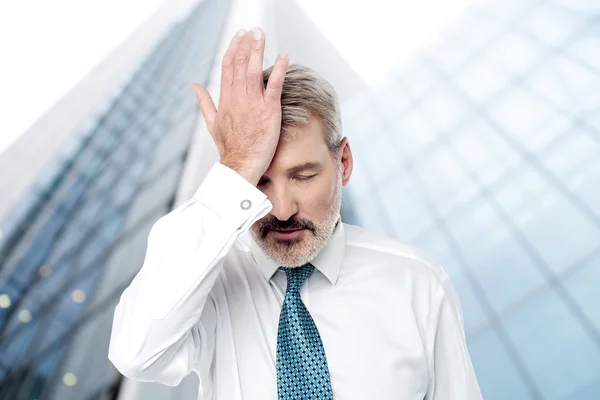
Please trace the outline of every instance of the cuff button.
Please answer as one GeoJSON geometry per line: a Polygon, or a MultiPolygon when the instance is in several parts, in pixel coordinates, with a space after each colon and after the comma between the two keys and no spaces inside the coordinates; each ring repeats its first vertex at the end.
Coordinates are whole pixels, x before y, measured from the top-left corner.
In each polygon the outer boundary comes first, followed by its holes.
{"type": "Polygon", "coordinates": [[[246,210],[250,208],[252,204],[250,200],[243,200],[240,205],[242,209],[246,210]]]}

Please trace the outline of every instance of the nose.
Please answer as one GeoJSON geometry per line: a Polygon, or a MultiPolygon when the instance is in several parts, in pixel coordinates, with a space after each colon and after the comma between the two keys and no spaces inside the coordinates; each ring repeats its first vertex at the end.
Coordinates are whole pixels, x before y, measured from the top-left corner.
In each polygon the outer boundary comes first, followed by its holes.
{"type": "Polygon", "coordinates": [[[290,191],[283,187],[282,188],[274,190],[267,196],[273,205],[272,209],[270,213],[280,221],[286,221],[298,212],[298,207],[297,202],[294,197],[290,191]]]}

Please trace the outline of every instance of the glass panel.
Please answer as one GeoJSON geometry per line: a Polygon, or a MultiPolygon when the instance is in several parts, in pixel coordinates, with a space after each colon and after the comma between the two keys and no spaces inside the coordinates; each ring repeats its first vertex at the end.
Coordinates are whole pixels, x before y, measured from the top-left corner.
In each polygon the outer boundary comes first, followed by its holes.
{"type": "Polygon", "coordinates": [[[600,376],[596,380],[591,383],[578,388],[574,391],[575,392],[564,398],[564,400],[572,400],[591,399],[597,397],[600,392],[600,376]]]}
{"type": "Polygon", "coordinates": [[[97,195],[105,196],[108,191],[112,188],[115,182],[122,174],[119,166],[114,165],[110,165],[103,169],[98,178],[94,181],[93,186],[94,193],[97,195]]]}
{"type": "Polygon", "coordinates": [[[600,157],[596,156],[577,171],[571,176],[566,179],[566,183],[572,188],[580,199],[592,210],[600,217],[600,157]]]}
{"type": "Polygon", "coordinates": [[[555,4],[560,4],[561,7],[578,12],[591,13],[589,14],[600,12],[600,3],[596,0],[554,0],[555,4]]]}
{"type": "Polygon", "coordinates": [[[554,55],[543,62],[543,65],[536,69],[528,79],[527,84],[550,99],[550,100],[561,108],[570,112],[575,116],[579,115],[585,111],[595,109],[600,102],[600,96],[597,95],[600,90],[600,75],[594,73],[587,68],[575,62],[558,55],[554,55]]]}
{"type": "MultiPolygon", "coordinates": [[[[454,274],[451,277],[451,281],[459,296],[463,313],[464,327],[467,336],[472,330],[479,329],[485,324],[489,323],[485,313],[481,305],[481,300],[476,296],[472,287],[464,273],[454,274]]],[[[447,262],[441,265],[446,269],[447,267],[456,268],[451,266],[452,262],[447,262]]]]}
{"type": "Polygon", "coordinates": [[[364,192],[370,190],[374,183],[365,168],[365,162],[363,158],[356,153],[355,148],[361,148],[360,144],[355,146],[351,143],[353,155],[353,164],[352,173],[349,181],[346,187],[350,190],[356,195],[364,192]]]}
{"type": "MultiPolygon", "coordinates": [[[[493,246],[482,254],[469,254],[476,275],[479,279],[487,296],[495,310],[498,312],[517,302],[545,283],[545,277],[533,260],[526,254],[521,246],[512,236],[493,246]]],[[[478,247],[474,246],[470,249],[474,250],[478,247]]],[[[473,253],[467,249],[466,253],[473,253]]]]}
{"type": "Polygon", "coordinates": [[[26,297],[23,302],[22,308],[27,308],[35,319],[39,318],[52,307],[56,295],[70,276],[74,263],[74,258],[56,263],[49,264],[50,275],[42,278],[38,281],[35,286],[30,286],[26,297]]]}
{"type": "Polygon", "coordinates": [[[123,179],[114,187],[113,198],[113,203],[115,207],[129,204],[133,199],[133,197],[137,189],[138,188],[129,181],[130,180],[123,179]]]}
{"type": "Polygon", "coordinates": [[[565,132],[571,126],[571,121],[568,117],[560,115],[547,104],[520,88],[516,88],[503,95],[488,108],[490,116],[500,131],[517,140],[519,145],[530,151],[536,151],[547,144],[559,133],[565,132]]]}
{"type": "Polygon", "coordinates": [[[475,295],[464,273],[465,266],[461,266],[459,261],[449,249],[446,239],[437,227],[409,242],[426,253],[440,265],[448,274],[460,298],[463,313],[464,323],[464,328],[468,335],[470,330],[480,326],[485,323],[486,317],[481,306],[481,302],[475,295]]]}
{"type": "Polygon", "coordinates": [[[448,85],[437,85],[435,90],[424,97],[421,103],[424,113],[431,122],[437,131],[445,131],[451,129],[460,121],[464,119],[469,112],[473,112],[472,105],[468,104],[465,98],[458,93],[454,88],[448,85]]]}
{"type": "Polygon", "coordinates": [[[55,316],[54,317],[49,325],[46,325],[46,330],[41,341],[36,348],[35,354],[37,358],[44,355],[42,354],[52,349],[56,348],[56,346],[64,341],[70,331],[69,326],[65,326],[61,321],[58,315],[50,315],[49,317],[55,316]]]}
{"type": "MultiPolygon", "coordinates": [[[[40,201],[40,195],[38,191],[33,189],[31,190],[27,190],[23,196],[15,203],[15,205],[0,223],[0,249],[4,251],[4,248],[8,242],[8,238],[18,229],[22,222],[24,222],[23,218],[32,208],[37,206],[40,201]]],[[[1,266],[0,271],[4,269],[1,266]]]]}
{"type": "Polygon", "coordinates": [[[532,8],[534,9],[539,6],[541,0],[504,0],[500,2],[492,1],[483,1],[475,2],[475,7],[481,9],[481,11],[495,21],[500,21],[506,23],[514,22],[524,17],[530,12],[532,8]]]}
{"type": "Polygon", "coordinates": [[[36,329],[39,325],[39,321],[33,320],[22,326],[17,335],[9,335],[0,345],[0,379],[4,379],[9,371],[17,367],[21,362],[34,337],[36,329]]]}
{"type": "Polygon", "coordinates": [[[600,308],[598,305],[600,302],[599,286],[600,282],[600,257],[595,257],[577,268],[576,272],[564,281],[565,288],[573,298],[586,316],[595,326],[598,331],[600,331],[600,308]]]}
{"type": "MultiPolygon", "coordinates": [[[[353,111],[349,111],[341,116],[348,115],[343,121],[344,132],[352,143],[357,143],[369,139],[371,134],[377,130],[381,122],[381,113],[372,108],[373,104],[370,102],[362,108],[353,111]]],[[[346,103],[344,103],[345,108],[346,103]]]]}
{"type": "MultiPolygon", "coordinates": [[[[475,11],[474,10],[473,17],[468,22],[458,27],[454,30],[454,34],[466,45],[471,47],[472,51],[478,50],[479,48],[486,47],[495,42],[496,39],[505,28],[504,26],[497,21],[475,11]]],[[[489,2],[487,4],[489,7],[495,3],[489,2]]],[[[505,9],[504,4],[501,8],[505,9]]]]}
{"type": "MultiPolygon", "coordinates": [[[[428,253],[432,258],[439,262],[445,261],[450,257],[450,253],[447,240],[438,226],[432,226],[421,234],[416,237],[411,239],[410,242],[417,247],[428,253]]],[[[449,271],[445,268],[450,275],[454,272],[458,273],[460,269],[449,271]]]]}
{"type": "Polygon", "coordinates": [[[427,55],[436,66],[450,72],[456,70],[471,56],[473,49],[469,44],[466,44],[462,41],[449,37],[449,40],[445,40],[449,35],[443,33],[443,31],[436,35],[442,40],[428,44],[432,47],[430,51],[424,50],[427,55]]]}
{"type": "Polygon", "coordinates": [[[478,189],[467,175],[467,171],[461,166],[453,152],[447,147],[439,146],[434,150],[426,154],[415,163],[415,168],[420,178],[424,183],[428,192],[440,213],[444,214],[451,210],[458,205],[474,197],[477,193],[478,189]]]}
{"type": "Polygon", "coordinates": [[[391,127],[395,142],[397,143],[400,150],[405,156],[410,157],[427,146],[433,143],[439,132],[420,108],[412,108],[410,111],[395,120],[390,120],[391,127]]]}
{"type": "Polygon", "coordinates": [[[405,72],[402,77],[403,88],[404,86],[408,89],[408,93],[414,98],[420,98],[432,89],[440,80],[440,75],[434,68],[422,62],[417,62],[410,70],[405,72]]]}
{"type": "Polygon", "coordinates": [[[582,16],[575,13],[565,12],[564,8],[555,6],[551,4],[542,4],[542,6],[537,8],[522,20],[521,24],[524,28],[529,30],[540,40],[549,46],[557,46],[565,42],[569,37],[573,35],[574,31],[586,22],[582,16]]]}
{"type": "MultiPolygon", "coordinates": [[[[383,118],[396,119],[414,103],[414,98],[404,88],[397,73],[393,72],[386,75],[383,80],[379,82],[372,90],[371,96],[363,96],[371,101],[370,106],[375,107],[376,119],[383,118]]],[[[343,107],[347,107],[344,103],[343,107]]]]}
{"type": "Polygon", "coordinates": [[[510,32],[505,34],[496,41],[485,47],[485,52],[491,62],[504,70],[516,75],[523,74],[534,66],[535,63],[539,61],[542,55],[541,51],[541,46],[524,35],[513,32],[510,32]]]}
{"type": "Polygon", "coordinates": [[[467,207],[448,219],[447,224],[456,239],[460,242],[462,251],[480,282],[487,297],[496,312],[500,312],[510,305],[518,301],[535,288],[544,284],[545,280],[537,265],[526,252],[499,218],[495,211],[487,204],[478,202],[476,207],[467,207]]]}
{"type": "Polygon", "coordinates": [[[516,151],[506,144],[490,126],[487,122],[480,118],[474,118],[465,126],[461,126],[456,134],[450,138],[452,144],[459,154],[481,181],[486,186],[490,185],[516,166],[522,159],[516,151]]]}
{"type": "Polygon", "coordinates": [[[368,166],[369,174],[374,183],[380,184],[386,182],[400,166],[401,154],[396,145],[392,133],[387,132],[387,128],[383,125],[380,132],[371,135],[370,139],[363,142],[364,149],[360,152],[368,166]]]}
{"type": "Polygon", "coordinates": [[[404,171],[400,171],[390,178],[388,183],[380,185],[378,193],[390,219],[390,222],[398,233],[398,237],[404,239],[409,239],[422,232],[433,223],[433,218],[425,208],[421,199],[410,177],[404,171]]]}
{"type": "Polygon", "coordinates": [[[600,360],[600,349],[591,339],[570,310],[557,295],[555,291],[550,288],[522,305],[516,312],[505,318],[504,324],[508,335],[515,345],[517,352],[546,400],[561,399],[576,389],[591,383],[598,375],[598,360],[600,360]]]}
{"type": "Polygon", "coordinates": [[[483,197],[477,197],[456,212],[449,215],[445,222],[451,234],[463,251],[476,252],[480,254],[486,251],[500,240],[506,238],[509,234],[507,227],[499,221],[495,211],[483,197]]]}
{"type": "Polygon", "coordinates": [[[391,235],[394,233],[387,231],[391,225],[383,222],[383,217],[380,203],[374,199],[373,193],[366,192],[356,200],[357,207],[356,210],[356,214],[359,220],[359,225],[367,229],[380,233],[391,235]]]}
{"type": "MultiPolygon", "coordinates": [[[[598,50],[600,47],[600,26],[594,24],[591,28],[581,34],[581,37],[576,40],[564,49],[571,56],[573,56],[579,60],[595,68],[596,72],[600,72],[600,53],[598,50]]],[[[596,0],[590,0],[590,3],[595,3],[599,10],[600,10],[596,0]]],[[[572,3],[572,0],[563,0],[566,2],[572,3]]]]}
{"type": "Polygon", "coordinates": [[[558,273],[589,254],[600,242],[600,231],[587,216],[578,209],[576,204],[572,204],[528,166],[524,171],[498,190],[497,199],[519,227],[521,227],[526,238],[533,246],[554,272],[558,273]]]}
{"type": "Polygon", "coordinates": [[[507,74],[482,57],[477,57],[458,71],[455,79],[459,87],[466,92],[467,95],[477,103],[484,103],[487,98],[504,89],[509,85],[509,78],[507,74]]]}
{"type": "Polygon", "coordinates": [[[45,190],[51,189],[50,186],[53,182],[63,171],[68,158],[59,158],[59,159],[51,161],[43,170],[40,176],[35,184],[40,191],[45,190]]]}
{"type": "Polygon", "coordinates": [[[594,157],[600,157],[600,139],[594,139],[591,134],[581,130],[578,130],[562,136],[541,153],[540,161],[558,177],[562,180],[571,175],[577,170],[581,169],[590,160],[594,157]]]}
{"type": "Polygon", "coordinates": [[[499,339],[495,331],[491,330],[486,331],[468,340],[468,345],[470,354],[484,400],[524,400],[533,399],[528,390],[523,380],[524,378],[514,364],[503,345],[499,339]]]}

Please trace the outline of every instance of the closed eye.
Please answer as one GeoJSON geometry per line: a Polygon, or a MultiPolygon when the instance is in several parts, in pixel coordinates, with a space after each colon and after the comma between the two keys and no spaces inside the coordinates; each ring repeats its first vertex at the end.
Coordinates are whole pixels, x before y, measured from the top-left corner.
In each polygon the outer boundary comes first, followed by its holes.
{"type": "MultiPolygon", "coordinates": [[[[319,174],[315,174],[311,176],[295,176],[291,178],[293,179],[301,182],[305,182],[310,180],[319,174]]],[[[259,181],[260,182],[256,185],[258,186],[262,186],[269,182],[268,178],[263,180],[259,181]]]]}
{"type": "Polygon", "coordinates": [[[307,181],[311,179],[317,175],[315,174],[316,175],[308,176],[299,176],[292,178],[300,181],[307,181]]]}

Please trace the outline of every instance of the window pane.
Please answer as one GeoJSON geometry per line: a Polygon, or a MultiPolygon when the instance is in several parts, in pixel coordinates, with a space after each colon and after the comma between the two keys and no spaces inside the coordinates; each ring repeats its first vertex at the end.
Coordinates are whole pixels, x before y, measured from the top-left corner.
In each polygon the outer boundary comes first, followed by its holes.
{"type": "Polygon", "coordinates": [[[486,59],[481,57],[477,57],[463,68],[460,69],[456,78],[458,84],[466,93],[473,100],[478,103],[484,103],[487,98],[505,88],[509,84],[508,75],[486,59]]]}
{"type": "Polygon", "coordinates": [[[478,177],[483,185],[489,185],[513,168],[522,160],[519,154],[502,140],[486,121],[480,118],[476,118],[469,121],[469,123],[460,127],[458,132],[451,139],[451,144],[457,151],[459,156],[468,164],[470,168],[478,177]]]}
{"type": "Polygon", "coordinates": [[[595,257],[587,262],[582,266],[571,276],[565,280],[564,284],[566,289],[576,302],[586,316],[595,326],[598,331],[600,331],[600,308],[598,305],[600,301],[599,287],[600,283],[600,257],[595,257]]]}
{"type": "Polygon", "coordinates": [[[563,195],[550,185],[536,172],[527,167],[523,173],[518,175],[512,180],[499,189],[496,194],[497,199],[515,222],[523,231],[526,239],[530,242],[552,270],[558,273],[589,254],[600,242],[600,231],[593,221],[563,195]]]}
{"type": "Polygon", "coordinates": [[[548,143],[559,133],[567,131],[571,124],[571,120],[567,117],[556,113],[552,106],[544,103],[538,98],[520,88],[516,88],[504,94],[488,108],[490,116],[501,133],[517,140],[519,145],[530,151],[537,151],[548,143]]]}
{"type": "Polygon", "coordinates": [[[398,233],[398,237],[407,240],[417,235],[433,224],[433,219],[431,214],[426,210],[419,194],[414,186],[412,179],[406,173],[401,171],[389,179],[389,183],[381,185],[377,194],[380,198],[390,219],[390,222],[398,233]]]}
{"type": "Polygon", "coordinates": [[[541,46],[524,35],[514,32],[505,34],[485,48],[485,52],[492,63],[504,69],[513,74],[522,74],[534,66],[541,56],[541,46]]]}
{"type": "Polygon", "coordinates": [[[510,316],[506,317],[504,324],[508,335],[513,342],[525,366],[532,376],[546,400],[561,399],[576,389],[590,383],[598,377],[598,360],[600,360],[600,350],[596,344],[588,335],[579,322],[552,288],[548,288],[541,294],[530,300],[510,316]]]}
{"type": "Polygon", "coordinates": [[[520,372],[516,368],[494,330],[488,330],[468,340],[468,344],[469,350],[483,397],[486,400],[524,400],[533,399],[526,387],[520,372]]]}
{"type": "Polygon", "coordinates": [[[477,192],[477,188],[467,175],[467,171],[461,166],[452,150],[447,147],[438,146],[437,148],[425,155],[415,163],[415,168],[419,176],[440,213],[444,214],[460,204],[474,197],[477,192]]]}

